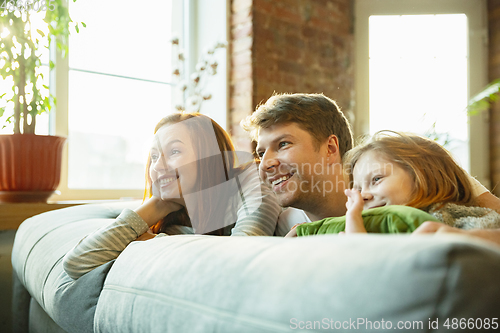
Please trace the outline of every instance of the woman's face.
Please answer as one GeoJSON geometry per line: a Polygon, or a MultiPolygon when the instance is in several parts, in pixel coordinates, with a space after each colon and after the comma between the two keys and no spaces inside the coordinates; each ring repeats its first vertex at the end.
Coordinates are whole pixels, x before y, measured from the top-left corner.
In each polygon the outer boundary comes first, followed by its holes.
{"type": "Polygon", "coordinates": [[[156,132],[150,152],[151,161],[150,170],[150,175],[153,185],[153,194],[161,197],[161,199],[167,199],[180,198],[181,194],[185,194],[194,192],[197,179],[197,160],[193,144],[188,130],[185,125],[181,123],[165,125],[156,132]]]}

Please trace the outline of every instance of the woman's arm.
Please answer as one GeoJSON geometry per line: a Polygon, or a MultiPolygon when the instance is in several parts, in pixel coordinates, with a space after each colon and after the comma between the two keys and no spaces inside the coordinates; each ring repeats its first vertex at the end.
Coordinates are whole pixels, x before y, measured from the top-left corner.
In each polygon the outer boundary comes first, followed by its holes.
{"type": "Polygon", "coordinates": [[[147,231],[155,223],[170,212],[178,210],[181,206],[175,203],[161,200],[155,197],[152,197],[134,211],[126,209],[111,223],[99,229],[83,238],[73,249],[66,254],[63,260],[63,267],[67,274],[73,279],[77,279],[97,267],[116,258],[129,244],[147,231]]]}

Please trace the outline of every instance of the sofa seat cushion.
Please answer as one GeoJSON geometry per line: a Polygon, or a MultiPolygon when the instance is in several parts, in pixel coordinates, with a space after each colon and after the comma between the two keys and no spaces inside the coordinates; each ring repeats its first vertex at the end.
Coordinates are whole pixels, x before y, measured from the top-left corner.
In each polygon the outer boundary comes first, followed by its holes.
{"type": "MultiPolygon", "coordinates": [[[[16,234],[12,254],[12,262],[13,270],[19,282],[29,293],[35,299],[30,302],[36,305],[44,311],[59,325],[68,332],[91,332],[93,327],[93,318],[98,299],[105,277],[112,263],[100,267],[84,278],[75,282],[64,271],[62,265],[62,257],[86,235],[99,228],[111,222],[125,208],[134,208],[140,205],[141,201],[125,201],[113,203],[84,205],[46,212],[28,219],[21,224],[16,234]]],[[[36,320],[45,317],[30,315],[31,319],[36,320]]],[[[30,321],[30,326],[35,325],[30,321]]],[[[41,321],[38,325],[43,326],[41,321]]]]}

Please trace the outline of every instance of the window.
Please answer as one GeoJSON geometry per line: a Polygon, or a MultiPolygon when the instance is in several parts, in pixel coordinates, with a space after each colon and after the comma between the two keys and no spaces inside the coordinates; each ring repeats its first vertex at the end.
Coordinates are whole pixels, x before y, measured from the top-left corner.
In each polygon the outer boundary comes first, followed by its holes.
{"type": "MultiPolygon", "coordinates": [[[[58,101],[57,110],[51,114],[52,124],[51,132],[68,137],[64,158],[59,196],[53,196],[51,200],[108,199],[126,197],[143,198],[145,164],[152,138],[154,126],[160,119],[174,110],[174,83],[172,79],[171,39],[174,35],[179,36],[188,61],[185,71],[189,75],[203,49],[219,40],[226,40],[226,16],[225,1],[219,0],[213,2],[189,0],[152,1],[146,6],[138,6],[137,2],[112,0],[108,1],[85,0],[70,3],[70,13],[74,22],[85,22],[87,27],[80,29],[80,33],[71,35],[69,43],[69,58],[56,60],[55,94],[58,101]],[[213,26],[217,20],[215,33],[208,34],[206,26],[213,26]]],[[[225,127],[226,109],[226,86],[225,63],[226,55],[223,51],[219,60],[219,74],[210,89],[215,98],[202,105],[202,112],[211,116],[225,127]]]]}
{"type": "Polygon", "coordinates": [[[440,143],[448,142],[446,146],[463,166],[484,184],[489,185],[487,130],[485,115],[468,117],[465,111],[468,99],[486,84],[486,65],[482,61],[485,54],[484,35],[485,2],[481,0],[460,0],[435,2],[424,0],[397,1],[389,0],[374,1],[358,0],[356,4],[356,62],[357,120],[355,124],[355,134],[370,133],[384,129],[413,132],[437,138],[440,143]]]}

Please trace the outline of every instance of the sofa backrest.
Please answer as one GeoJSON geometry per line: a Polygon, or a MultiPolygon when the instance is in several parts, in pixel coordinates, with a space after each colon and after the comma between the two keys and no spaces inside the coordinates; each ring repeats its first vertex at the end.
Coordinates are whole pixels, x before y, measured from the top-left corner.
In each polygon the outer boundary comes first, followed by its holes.
{"type": "Polygon", "coordinates": [[[116,217],[125,206],[132,208],[140,202],[117,205],[85,205],[45,213],[27,220],[18,229],[12,253],[13,269],[21,282],[44,311],[67,332],[85,332],[93,329],[98,332],[285,332],[311,328],[332,329],[357,327],[360,331],[373,331],[390,322],[393,329],[400,325],[419,325],[415,329],[427,330],[438,319],[441,330],[447,318],[494,318],[500,308],[500,287],[497,280],[500,275],[500,248],[482,241],[460,236],[361,235],[346,236],[328,235],[285,239],[277,237],[224,237],[189,235],[160,237],[144,242],[134,242],[111,264],[89,273],[77,284],[64,273],[61,263],[62,257],[83,237],[116,217]],[[74,317],[79,305],[85,307],[80,318],[74,317]],[[76,308],[67,306],[68,302],[76,302],[76,308]],[[86,303],[77,300],[87,298],[86,303]]]}

